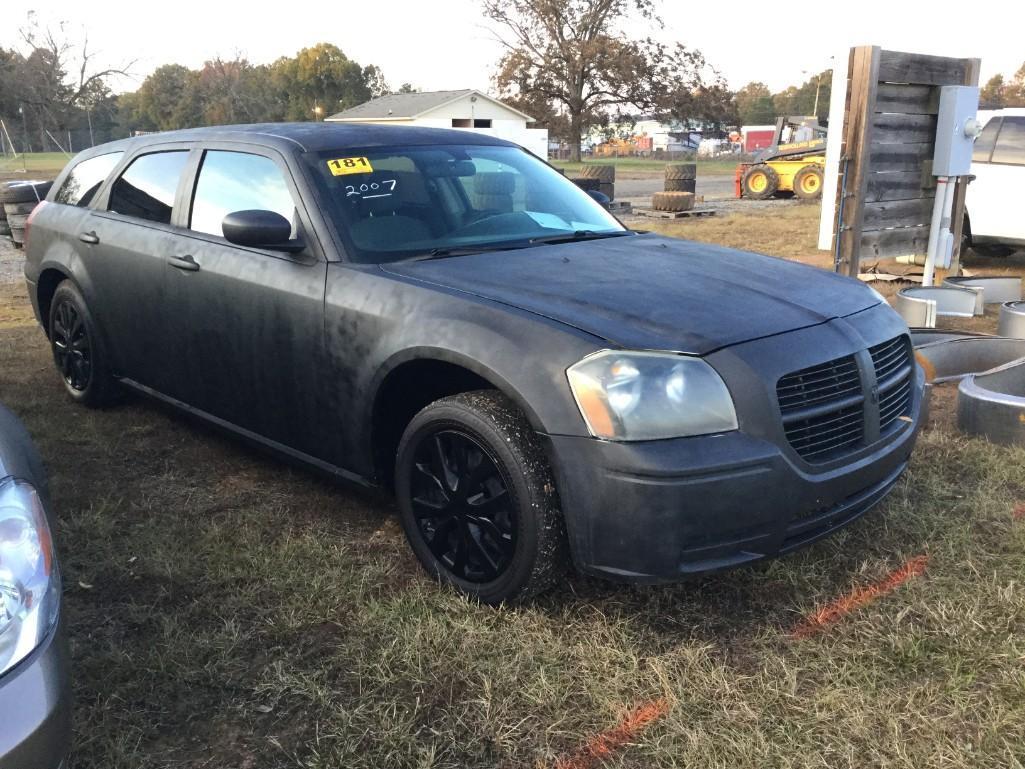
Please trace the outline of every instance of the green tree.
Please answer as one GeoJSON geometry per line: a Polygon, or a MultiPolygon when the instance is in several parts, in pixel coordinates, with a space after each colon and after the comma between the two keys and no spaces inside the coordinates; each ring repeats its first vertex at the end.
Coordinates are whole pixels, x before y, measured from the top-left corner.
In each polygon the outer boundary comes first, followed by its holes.
{"type": "Polygon", "coordinates": [[[327,43],[320,43],[312,47],[303,49],[293,58],[282,57],[271,66],[271,74],[275,89],[284,106],[284,120],[309,120],[319,116],[314,110],[321,109],[320,116],[327,116],[369,100],[385,83],[377,67],[369,66],[364,68],[346,56],[337,46],[327,43]]]}
{"type": "Polygon", "coordinates": [[[776,118],[776,110],[771,92],[765,84],[760,82],[750,82],[738,91],[735,95],[735,102],[740,124],[745,125],[754,125],[774,123],[776,118]]]}
{"type": "Polygon", "coordinates": [[[195,85],[191,82],[195,76],[189,69],[179,64],[170,64],[159,67],[145,79],[136,93],[132,104],[133,116],[140,124],[140,130],[171,130],[196,124],[198,115],[189,109],[190,105],[189,92],[195,85]]]}
{"type": "Polygon", "coordinates": [[[1000,108],[1005,106],[1005,81],[1003,75],[997,74],[988,80],[980,91],[980,106],[991,108],[1000,108]]]}

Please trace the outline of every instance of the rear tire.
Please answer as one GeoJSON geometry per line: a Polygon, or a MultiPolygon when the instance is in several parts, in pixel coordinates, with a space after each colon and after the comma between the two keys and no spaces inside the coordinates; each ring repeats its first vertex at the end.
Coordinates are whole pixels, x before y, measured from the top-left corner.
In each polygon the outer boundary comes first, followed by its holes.
{"type": "Polygon", "coordinates": [[[525,600],[552,587],[560,578],[568,563],[565,531],[551,469],[533,429],[513,403],[497,391],[480,390],[443,398],[424,408],[407,426],[397,451],[396,489],[402,524],[414,553],[432,576],[489,605],[525,600]]]}
{"type": "Polygon", "coordinates": [[[66,391],[73,400],[86,406],[95,408],[109,405],[117,399],[118,391],[117,384],[110,372],[108,356],[94,320],[77,286],[68,279],[58,285],[51,300],[48,329],[55,366],[62,379],[66,391]]]}
{"type": "Polygon", "coordinates": [[[743,175],[742,180],[743,196],[756,200],[763,200],[771,198],[778,191],[780,182],[778,173],[769,165],[761,163],[749,167],[743,175]]]}
{"type": "Polygon", "coordinates": [[[823,177],[823,169],[817,165],[808,165],[798,170],[793,179],[793,189],[796,196],[803,200],[818,200],[822,197],[823,177]]]}
{"type": "Polygon", "coordinates": [[[985,257],[991,257],[1000,258],[1007,257],[1015,253],[1015,249],[1011,247],[997,244],[975,244],[973,243],[971,247],[974,252],[979,255],[985,257]]]}

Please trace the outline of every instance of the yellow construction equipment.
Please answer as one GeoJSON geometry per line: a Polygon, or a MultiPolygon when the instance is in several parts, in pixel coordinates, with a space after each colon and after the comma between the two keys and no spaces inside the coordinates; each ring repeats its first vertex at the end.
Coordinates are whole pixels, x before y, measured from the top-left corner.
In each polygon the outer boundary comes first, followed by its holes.
{"type": "Polygon", "coordinates": [[[773,143],[757,155],[753,162],[742,163],[738,166],[735,177],[736,196],[760,200],[767,199],[781,193],[792,193],[801,199],[819,199],[822,193],[826,140],[826,127],[820,126],[815,116],[787,116],[778,118],[773,143]]]}

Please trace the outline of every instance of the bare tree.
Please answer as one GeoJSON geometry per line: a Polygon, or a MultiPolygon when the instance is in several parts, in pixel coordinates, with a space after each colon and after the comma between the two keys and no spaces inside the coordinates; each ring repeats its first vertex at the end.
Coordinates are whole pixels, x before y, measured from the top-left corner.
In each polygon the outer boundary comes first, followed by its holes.
{"type": "Polygon", "coordinates": [[[523,102],[545,103],[566,112],[571,159],[578,160],[580,139],[591,126],[607,124],[610,118],[619,119],[628,109],[668,116],[679,110],[679,105],[702,87],[709,68],[700,52],[679,45],[668,46],[649,38],[638,40],[629,38],[619,26],[630,17],[640,17],[660,29],[661,23],[655,13],[654,0],[483,0],[483,12],[496,26],[496,36],[505,49],[495,81],[504,96],[517,96],[523,102]]]}
{"type": "Polygon", "coordinates": [[[15,86],[19,104],[31,114],[42,138],[48,130],[60,131],[65,128],[74,112],[79,109],[87,109],[108,94],[107,80],[116,75],[129,76],[133,62],[113,67],[101,67],[96,64],[97,54],[89,48],[88,35],[84,33],[78,41],[69,36],[66,23],[60,22],[56,29],[41,25],[33,12],[29,12],[27,24],[19,30],[26,51],[17,68],[17,82],[15,86]]]}

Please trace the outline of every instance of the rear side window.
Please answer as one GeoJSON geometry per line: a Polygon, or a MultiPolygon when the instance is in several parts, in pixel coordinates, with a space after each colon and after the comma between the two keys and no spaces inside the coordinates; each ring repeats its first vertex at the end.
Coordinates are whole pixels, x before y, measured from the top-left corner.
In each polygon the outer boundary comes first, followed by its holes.
{"type": "Polygon", "coordinates": [[[1020,117],[1005,117],[1002,126],[998,135],[992,157],[992,162],[1008,164],[1025,165],[1025,116],[1020,117]]]}
{"type": "Polygon", "coordinates": [[[989,162],[990,158],[1001,123],[1001,118],[997,117],[989,120],[983,130],[974,143],[973,154],[972,158],[973,162],[989,162]]]}
{"type": "Polygon", "coordinates": [[[172,211],[176,192],[182,172],[187,162],[188,152],[183,149],[144,155],[135,159],[112,186],[108,207],[110,211],[168,225],[171,221],[172,211]]]}
{"type": "Polygon", "coordinates": [[[263,156],[239,152],[210,150],[205,152],[194,195],[189,229],[199,232],[222,236],[222,221],[227,214],[244,210],[266,210],[278,213],[293,224],[292,236],[295,237],[295,205],[282,172],[272,160],[263,156]]]}
{"type": "Polygon", "coordinates": [[[82,207],[88,206],[99,188],[113,169],[121,159],[123,152],[113,152],[84,160],[76,165],[71,171],[54,198],[55,202],[82,207]]]}

